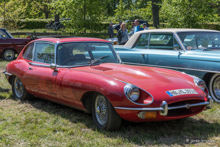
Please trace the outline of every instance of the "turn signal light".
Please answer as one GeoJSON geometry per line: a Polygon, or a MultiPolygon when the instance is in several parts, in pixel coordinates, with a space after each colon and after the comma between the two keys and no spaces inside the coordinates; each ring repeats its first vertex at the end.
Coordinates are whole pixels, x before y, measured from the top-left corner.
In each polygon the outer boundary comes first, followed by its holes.
{"type": "Polygon", "coordinates": [[[139,118],[142,119],[153,119],[157,117],[157,112],[156,111],[154,112],[140,112],[138,115],[139,118]]]}

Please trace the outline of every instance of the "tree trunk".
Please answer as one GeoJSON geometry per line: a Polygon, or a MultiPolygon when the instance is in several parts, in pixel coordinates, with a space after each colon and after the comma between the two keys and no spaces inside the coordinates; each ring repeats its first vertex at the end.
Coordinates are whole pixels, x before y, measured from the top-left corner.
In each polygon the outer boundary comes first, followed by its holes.
{"type": "Polygon", "coordinates": [[[159,5],[158,4],[160,0],[152,0],[152,7],[153,21],[153,25],[155,28],[159,28],[159,5]]]}
{"type": "Polygon", "coordinates": [[[86,0],[84,0],[84,33],[86,33],[86,0]]]}
{"type": "Polygon", "coordinates": [[[49,13],[50,13],[49,9],[47,5],[44,5],[44,7],[43,11],[45,15],[45,19],[48,19],[49,17],[49,13]]]}

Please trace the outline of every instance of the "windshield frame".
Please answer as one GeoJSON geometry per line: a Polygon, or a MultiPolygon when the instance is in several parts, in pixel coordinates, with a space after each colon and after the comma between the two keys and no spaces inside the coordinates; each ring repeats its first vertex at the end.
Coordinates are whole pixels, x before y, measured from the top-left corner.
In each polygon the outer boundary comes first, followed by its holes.
{"type": "MultiPolygon", "coordinates": [[[[112,52],[114,57],[116,58],[114,59],[118,61],[114,62],[117,64],[121,64],[122,62],[119,55],[116,52],[113,46],[110,42],[106,42],[92,41],[82,41],[84,42],[80,41],[73,41],[69,42],[65,42],[57,43],[55,48],[57,49],[55,49],[56,55],[55,54],[56,60],[55,58],[56,62],[55,62],[57,66],[57,68],[70,68],[79,67],[90,66],[90,63],[86,64],[78,65],[60,65],[57,63],[58,49],[59,45],[63,44],[76,43],[102,43],[107,45],[112,52]]],[[[109,63],[111,63],[110,61],[109,63]]],[[[95,63],[94,65],[96,65],[95,63]]]]}

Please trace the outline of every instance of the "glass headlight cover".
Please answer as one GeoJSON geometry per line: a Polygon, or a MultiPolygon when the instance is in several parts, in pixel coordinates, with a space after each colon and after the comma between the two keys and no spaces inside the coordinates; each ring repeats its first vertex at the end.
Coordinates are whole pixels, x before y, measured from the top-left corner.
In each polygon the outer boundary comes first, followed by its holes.
{"type": "Polygon", "coordinates": [[[140,91],[139,88],[131,84],[126,84],[124,87],[124,92],[127,97],[128,98],[132,101],[134,102],[138,100],[140,95],[140,91]]]}
{"type": "Polygon", "coordinates": [[[194,82],[198,87],[204,91],[205,91],[206,87],[205,81],[197,77],[194,77],[194,82]]]}

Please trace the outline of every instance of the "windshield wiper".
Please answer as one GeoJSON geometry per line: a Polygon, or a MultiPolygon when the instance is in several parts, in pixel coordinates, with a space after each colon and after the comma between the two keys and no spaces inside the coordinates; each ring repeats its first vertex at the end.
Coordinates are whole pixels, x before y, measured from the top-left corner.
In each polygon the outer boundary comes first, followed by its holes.
{"type": "Polygon", "coordinates": [[[102,59],[107,58],[105,57],[109,57],[109,55],[105,56],[103,56],[99,58],[92,61],[89,66],[90,66],[95,63],[102,59]]]}

